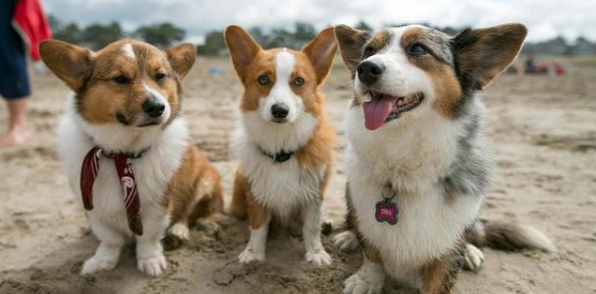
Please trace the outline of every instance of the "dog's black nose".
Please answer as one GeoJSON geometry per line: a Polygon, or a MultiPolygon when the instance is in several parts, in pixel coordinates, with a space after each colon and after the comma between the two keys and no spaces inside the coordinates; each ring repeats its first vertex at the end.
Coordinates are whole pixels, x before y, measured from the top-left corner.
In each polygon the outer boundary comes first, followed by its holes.
{"type": "Polygon", "coordinates": [[[382,75],[385,70],[384,65],[376,63],[372,61],[364,61],[359,64],[357,68],[358,77],[360,81],[366,85],[370,85],[374,83],[382,75]]]}
{"type": "Polygon", "coordinates": [[[285,118],[288,114],[289,112],[289,108],[287,104],[283,103],[275,103],[271,108],[271,112],[274,118],[281,119],[285,118]]]}
{"type": "Polygon", "coordinates": [[[165,104],[159,101],[155,98],[151,97],[152,98],[148,98],[142,105],[142,108],[145,113],[154,118],[156,118],[162,115],[165,109],[165,104]]]}

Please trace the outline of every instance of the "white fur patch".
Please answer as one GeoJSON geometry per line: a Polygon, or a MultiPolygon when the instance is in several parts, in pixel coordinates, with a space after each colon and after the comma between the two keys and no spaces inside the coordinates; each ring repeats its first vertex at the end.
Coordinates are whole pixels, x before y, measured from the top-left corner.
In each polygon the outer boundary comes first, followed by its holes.
{"type": "Polygon", "coordinates": [[[347,279],[344,284],[343,294],[377,294],[381,293],[385,279],[385,274],[381,265],[377,263],[372,263],[365,258],[362,267],[354,274],[347,279]]]}
{"type": "Polygon", "coordinates": [[[134,60],[136,59],[136,56],[133,49],[131,44],[130,43],[126,43],[122,48],[123,51],[126,56],[134,60]]]}
{"type": "Polygon", "coordinates": [[[485,258],[483,253],[480,249],[475,246],[471,244],[466,244],[466,249],[464,261],[464,268],[471,271],[478,271],[482,266],[484,262],[485,258]]]}
{"type": "Polygon", "coordinates": [[[286,50],[283,50],[275,56],[276,79],[275,84],[270,91],[267,97],[260,100],[259,107],[261,113],[264,120],[269,121],[273,120],[273,117],[271,113],[271,107],[277,103],[284,103],[290,108],[286,118],[288,123],[294,122],[298,117],[304,106],[303,105],[302,98],[294,94],[290,86],[290,79],[295,67],[296,60],[293,54],[286,50]]]}
{"type": "Polygon", "coordinates": [[[266,242],[268,233],[269,223],[272,217],[268,216],[266,222],[258,228],[250,230],[250,238],[247,246],[239,256],[239,262],[247,264],[253,262],[260,261],[264,261],[266,257],[266,242]]]}
{"type": "MultiPolygon", "coordinates": [[[[128,127],[115,123],[97,125],[86,122],[76,111],[73,95],[68,100],[67,111],[60,121],[58,128],[58,151],[76,199],[81,202],[80,177],[82,162],[89,150],[95,146],[99,146],[110,152],[137,152],[149,148],[141,158],[132,160],[141,204],[141,215],[144,231],[142,236],[136,236],[139,269],[150,275],[159,275],[165,268],[165,260],[160,242],[169,223],[169,216],[162,204],[169,182],[178,168],[188,145],[188,131],[185,121],[179,118],[173,121],[164,130],[160,126],[141,128],[128,127]]],[[[117,261],[120,248],[124,243],[134,237],[128,226],[127,216],[123,199],[121,183],[114,169],[114,161],[103,156],[99,163],[99,172],[93,188],[93,210],[86,212],[93,231],[101,242],[95,255],[85,265],[82,272],[89,273],[110,268],[113,261],[117,261]]]]}

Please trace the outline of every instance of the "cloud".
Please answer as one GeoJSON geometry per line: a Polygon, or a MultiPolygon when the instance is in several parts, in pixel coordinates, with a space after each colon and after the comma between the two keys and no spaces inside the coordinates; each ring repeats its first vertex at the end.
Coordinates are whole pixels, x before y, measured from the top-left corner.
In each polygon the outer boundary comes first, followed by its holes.
{"type": "Polygon", "coordinates": [[[354,1],[332,0],[323,1],[309,0],[300,1],[256,0],[249,1],[233,0],[209,1],[201,0],[44,0],[44,6],[48,13],[52,14],[64,21],[73,21],[84,25],[95,22],[119,21],[126,29],[130,30],[145,24],[169,21],[186,29],[189,39],[199,39],[207,32],[213,30],[221,30],[227,25],[233,23],[248,27],[259,26],[267,28],[278,27],[290,27],[297,21],[311,22],[318,28],[337,23],[354,24],[361,19],[377,28],[390,23],[427,23],[443,26],[488,26],[508,22],[522,22],[529,27],[529,39],[534,41],[548,39],[561,34],[571,40],[581,35],[596,41],[596,1],[574,0],[559,1],[555,0],[440,0],[428,1],[362,0],[354,1]]]}

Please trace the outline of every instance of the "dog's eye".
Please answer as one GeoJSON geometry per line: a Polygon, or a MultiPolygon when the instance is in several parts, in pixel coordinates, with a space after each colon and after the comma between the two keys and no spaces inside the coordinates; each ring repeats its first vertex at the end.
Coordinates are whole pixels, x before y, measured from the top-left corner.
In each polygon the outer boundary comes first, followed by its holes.
{"type": "Polygon", "coordinates": [[[127,84],[129,81],[129,79],[123,76],[118,76],[112,80],[115,80],[113,81],[119,84],[127,84]]]}
{"type": "Polygon", "coordinates": [[[260,75],[258,79],[258,83],[261,85],[265,85],[269,83],[269,81],[270,81],[268,76],[266,75],[260,75]]]}
{"type": "Polygon", "coordinates": [[[429,53],[429,50],[424,45],[420,44],[417,43],[417,44],[412,45],[409,50],[410,53],[414,55],[421,55],[429,53]]]}
{"type": "Polygon", "coordinates": [[[158,73],[155,75],[155,79],[158,81],[162,81],[166,76],[166,75],[162,73],[158,73]]]}
{"type": "Polygon", "coordinates": [[[364,53],[364,56],[367,57],[372,55],[375,54],[376,50],[371,46],[366,46],[363,53],[364,53]]]}
{"type": "Polygon", "coordinates": [[[305,81],[304,80],[304,79],[300,77],[296,77],[294,81],[294,84],[299,87],[303,85],[305,81]]]}

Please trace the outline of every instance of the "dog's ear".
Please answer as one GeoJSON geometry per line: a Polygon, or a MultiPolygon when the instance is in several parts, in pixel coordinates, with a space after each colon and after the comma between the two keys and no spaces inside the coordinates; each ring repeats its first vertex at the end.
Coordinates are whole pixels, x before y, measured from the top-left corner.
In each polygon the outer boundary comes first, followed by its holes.
{"type": "Polygon", "coordinates": [[[166,56],[171,65],[173,69],[181,79],[185,77],[192,67],[196,59],[196,49],[194,45],[186,43],[165,50],[166,56]]]}
{"type": "Polygon", "coordinates": [[[49,69],[68,86],[75,92],[79,92],[83,86],[89,74],[92,67],[92,63],[95,53],[88,49],[63,42],[55,40],[46,40],[41,43],[39,48],[41,57],[44,62],[49,69]]]}
{"type": "Polygon", "coordinates": [[[314,67],[317,80],[317,84],[321,84],[327,75],[333,63],[334,58],[337,51],[337,43],[334,34],[334,28],[327,28],[319,33],[314,39],[303,47],[302,50],[308,57],[314,67]]]}
{"type": "Polygon", "coordinates": [[[235,25],[231,25],[226,28],[224,34],[224,38],[232,59],[233,64],[239,76],[244,76],[248,68],[257,55],[262,49],[260,45],[250,36],[250,34],[240,27],[235,25]]]}
{"type": "Polygon", "coordinates": [[[520,50],[527,33],[527,29],[524,25],[517,23],[511,23],[493,27],[480,29],[467,29],[461,32],[452,38],[452,45],[456,62],[456,66],[460,74],[467,75],[474,83],[473,88],[480,90],[489,85],[491,81],[495,78],[510,65],[517,56],[520,50]]]}
{"type": "Polygon", "coordinates": [[[371,36],[370,32],[354,29],[345,25],[339,25],[335,27],[335,33],[341,55],[344,62],[353,75],[357,66],[362,59],[364,47],[366,43],[370,38],[371,36]]]}

